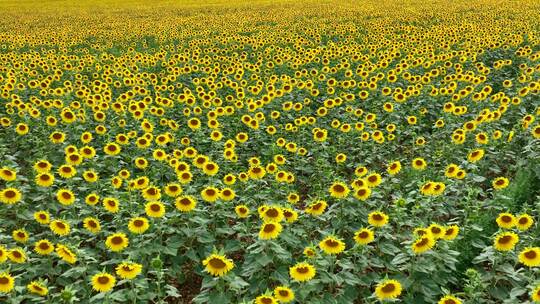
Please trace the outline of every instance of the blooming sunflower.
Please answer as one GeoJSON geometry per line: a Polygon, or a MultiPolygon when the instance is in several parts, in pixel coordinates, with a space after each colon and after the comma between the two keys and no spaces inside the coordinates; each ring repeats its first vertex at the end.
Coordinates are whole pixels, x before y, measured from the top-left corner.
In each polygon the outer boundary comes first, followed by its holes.
{"type": "Polygon", "coordinates": [[[20,191],[18,189],[10,187],[0,191],[0,202],[4,203],[5,204],[14,204],[18,202],[22,199],[22,195],[20,191]]]}
{"type": "Polygon", "coordinates": [[[319,243],[319,247],[327,254],[338,254],[344,251],[345,250],[345,246],[344,242],[334,237],[330,236],[328,236],[319,243]]]}
{"type": "Polygon", "coordinates": [[[0,179],[2,179],[5,181],[12,181],[16,180],[17,175],[15,171],[4,167],[5,168],[0,168],[0,179]]]}
{"type": "Polygon", "coordinates": [[[364,201],[368,199],[371,195],[371,189],[367,187],[362,187],[358,188],[353,191],[354,193],[354,197],[358,199],[359,200],[364,201]]]}
{"type": "Polygon", "coordinates": [[[516,226],[519,230],[524,231],[528,229],[534,224],[534,220],[530,215],[526,214],[521,214],[523,215],[519,215],[516,220],[516,226]]]}
{"type": "Polygon", "coordinates": [[[178,196],[175,201],[175,205],[177,209],[183,212],[189,212],[193,210],[196,206],[197,203],[194,197],[190,196],[178,196]]]}
{"type": "Polygon", "coordinates": [[[523,264],[529,267],[536,267],[540,266],[540,248],[538,247],[527,247],[520,252],[519,257],[519,261],[523,264]]]}
{"type": "Polygon", "coordinates": [[[418,170],[422,170],[426,169],[427,165],[427,162],[422,158],[416,158],[412,160],[412,165],[413,169],[418,170]]]}
{"type": "Polygon", "coordinates": [[[76,255],[66,246],[62,244],[57,244],[55,250],[58,256],[64,261],[70,264],[72,264],[76,263],[77,259],[76,255]]]}
{"type": "Polygon", "coordinates": [[[57,191],[56,196],[57,201],[61,204],[65,206],[68,206],[74,203],[75,201],[75,196],[73,192],[71,190],[67,189],[61,189],[57,191]]]}
{"type": "Polygon", "coordinates": [[[158,201],[153,201],[146,204],[145,209],[146,215],[150,217],[157,218],[163,217],[165,213],[165,205],[162,203],[158,201]]]}
{"type": "Polygon", "coordinates": [[[26,254],[22,248],[14,248],[8,251],[8,257],[11,262],[16,263],[22,263],[26,262],[27,259],[26,254]]]}
{"type": "Polygon", "coordinates": [[[368,223],[373,226],[376,227],[382,227],[388,223],[389,218],[386,214],[382,212],[377,211],[375,212],[371,212],[368,216],[368,223]]]}
{"type": "Polygon", "coordinates": [[[270,295],[261,295],[257,297],[254,302],[256,304],[278,304],[278,303],[277,299],[270,295]]]}
{"type": "Polygon", "coordinates": [[[38,223],[43,224],[48,224],[50,219],[50,216],[48,212],[43,210],[41,210],[34,213],[34,218],[38,223]]]}
{"type": "Polygon", "coordinates": [[[503,177],[498,177],[492,181],[492,185],[495,190],[500,190],[505,188],[509,185],[509,181],[507,178],[503,177]]]}
{"type": "Polygon", "coordinates": [[[11,290],[13,290],[15,284],[15,280],[9,273],[5,272],[4,273],[0,273],[0,292],[7,293],[11,292],[11,290]]]}
{"type": "Polygon", "coordinates": [[[441,239],[443,239],[448,241],[453,240],[456,238],[459,233],[459,226],[455,225],[452,225],[445,228],[445,232],[441,239]]]}
{"type": "Polygon", "coordinates": [[[540,285],[538,285],[532,292],[531,299],[535,302],[540,302],[540,285]]]}
{"type": "Polygon", "coordinates": [[[109,235],[106,240],[105,245],[111,250],[117,252],[124,250],[129,244],[129,240],[125,234],[123,233],[115,233],[110,235],[109,235]]]}
{"type": "Polygon", "coordinates": [[[259,238],[263,240],[274,239],[278,237],[282,230],[282,225],[277,222],[267,222],[262,225],[259,232],[259,238]]]}
{"type": "Polygon", "coordinates": [[[202,261],[203,266],[205,266],[205,271],[209,273],[214,276],[223,276],[235,267],[233,261],[227,258],[224,255],[212,254],[202,261]]]}
{"type": "Polygon", "coordinates": [[[239,218],[244,218],[248,217],[250,212],[248,207],[245,205],[239,205],[235,207],[235,212],[239,218]]]}
{"type": "Polygon", "coordinates": [[[454,296],[450,295],[446,295],[438,301],[438,304],[462,304],[462,301],[458,298],[454,296]]]}
{"type": "Polygon", "coordinates": [[[110,290],[114,287],[116,283],[116,279],[111,274],[103,272],[96,274],[91,278],[91,282],[93,289],[99,292],[106,292],[110,290]]]}
{"type": "Polygon", "coordinates": [[[293,301],[295,297],[295,295],[292,289],[288,287],[284,286],[279,286],[274,289],[274,297],[281,303],[288,303],[293,301]]]}
{"type": "Polygon", "coordinates": [[[267,205],[261,207],[265,207],[264,210],[261,210],[260,213],[261,218],[266,222],[280,222],[282,221],[284,217],[282,208],[275,206],[265,206],[267,205]]]}
{"type": "Polygon", "coordinates": [[[350,191],[348,187],[345,183],[339,182],[335,182],[330,186],[329,191],[329,192],[332,197],[339,198],[343,198],[347,197],[350,191]]]}
{"type": "Polygon", "coordinates": [[[395,161],[391,163],[387,166],[387,172],[391,175],[395,175],[400,172],[402,166],[401,165],[400,161],[395,161]]]}
{"type": "Polygon", "coordinates": [[[60,220],[55,220],[50,222],[49,226],[52,232],[55,234],[62,236],[69,234],[70,230],[70,226],[67,222],[60,220]]]}
{"type": "Polygon", "coordinates": [[[362,245],[366,245],[370,243],[374,240],[374,231],[368,228],[363,228],[358,230],[357,230],[354,235],[354,239],[356,243],[362,245]]]}
{"type": "Polygon", "coordinates": [[[502,251],[509,251],[513,249],[516,244],[519,240],[519,236],[516,234],[512,232],[504,232],[497,235],[496,236],[494,242],[494,246],[497,250],[502,251]]]}
{"type": "Polygon", "coordinates": [[[289,268],[289,273],[292,279],[299,282],[303,282],[311,280],[316,274],[316,268],[310,264],[309,264],[305,262],[301,262],[289,268]]]}
{"type": "Polygon", "coordinates": [[[310,214],[314,216],[318,216],[322,214],[323,214],[327,207],[327,203],[325,201],[319,200],[320,201],[316,201],[307,206],[305,210],[304,211],[308,214],[310,214]]]}
{"type": "Polygon", "coordinates": [[[35,182],[38,186],[45,187],[49,187],[53,185],[54,181],[54,175],[49,173],[41,173],[35,176],[35,182]]]}
{"type": "Polygon", "coordinates": [[[128,227],[129,231],[135,234],[141,234],[145,232],[149,227],[149,220],[143,217],[136,217],[129,220],[128,227]]]}
{"type": "Polygon", "coordinates": [[[418,239],[412,244],[412,249],[415,254],[421,254],[431,249],[432,249],[435,244],[435,240],[434,239],[430,234],[425,234],[427,235],[422,236],[418,239]]]}
{"type": "Polygon", "coordinates": [[[203,200],[207,202],[213,203],[214,202],[218,199],[220,195],[220,191],[217,188],[213,187],[207,187],[203,189],[200,194],[203,200]]]}
{"type": "Polygon", "coordinates": [[[41,296],[46,296],[48,293],[48,288],[43,284],[37,281],[33,281],[26,286],[28,291],[31,293],[41,296]]]}
{"type": "Polygon", "coordinates": [[[123,262],[116,267],[116,274],[123,279],[134,279],[137,275],[141,273],[142,269],[142,265],[140,264],[123,262]]]}
{"type": "Polygon", "coordinates": [[[55,248],[53,244],[48,240],[47,239],[43,239],[36,242],[35,241],[34,247],[34,251],[39,254],[42,255],[48,255],[53,252],[55,248]]]}
{"type": "Polygon", "coordinates": [[[94,233],[98,233],[101,229],[101,226],[99,220],[96,218],[92,217],[88,217],[83,220],[83,227],[90,232],[96,234],[94,233]]]}
{"type": "Polygon", "coordinates": [[[497,217],[496,221],[499,227],[501,228],[510,229],[514,227],[516,223],[516,219],[515,218],[512,214],[508,213],[502,213],[497,217]]]}
{"type": "Polygon", "coordinates": [[[378,299],[382,301],[385,300],[398,298],[402,291],[402,287],[400,283],[396,280],[386,280],[377,284],[375,291],[375,294],[378,299]]]}

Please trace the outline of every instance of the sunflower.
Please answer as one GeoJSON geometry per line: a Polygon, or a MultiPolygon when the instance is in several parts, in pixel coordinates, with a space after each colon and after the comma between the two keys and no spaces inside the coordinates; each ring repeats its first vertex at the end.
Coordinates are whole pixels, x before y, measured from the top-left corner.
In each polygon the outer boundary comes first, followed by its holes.
{"type": "Polygon", "coordinates": [[[316,274],[316,268],[310,264],[309,264],[305,262],[301,262],[289,268],[289,273],[291,277],[294,281],[301,282],[308,281],[312,279],[316,274]]]}
{"type": "Polygon", "coordinates": [[[370,197],[371,193],[371,189],[367,187],[361,187],[354,190],[354,197],[362,201],[364,201],[368,199],[370,197]]]}
{"type": "Polygon", "coordinates": [[[278,237],[282,230],[282,225],[277,222],[270,222],[266,223],[263,223],[259,232],[259,238],[263,240],[274,239],[278,237]]]}
{"type": "Polygon", "coordinates": [[[363,179],[366,181],[368,187],[371,188],[377,187],[382,181],[382,177],[377,173],[372,173],[368,175],[363,179]]]}
{"type": "Polygon", "coordinates": [[[455,225],[452,225],[447,227],[446,226],[444,234],[442,237],[442,239],[449,241],[455,239],[459,233],[459,226],[455,225]]]}
{"type": "Polygon", "coordinates": [[[433,223],[427,228],[429,231],[432,237],[436,240],[442,238],[445,234],[445,229],[443,226],[433,223]]]}
{"type": "Polygon", "coordinates": [[[275,206],[269,206],[263,205],[264,208],[260,210],[260,215],[262,219],[266,222],[280,222],[282,221],[284,217],[282,208],[275,206]]]}
{"type": "Polygon", "coordinates": [[[422,170],[426,169],[427,165],[427,162],[422,158],[416,158],[412,160],[412,165],[413,169],[418,170],[422,170]]]}
{"type": "Polygon", "coordinates": [[[266,175],[266,171],[263,167],[257,166],[252,166],[248,171],[249,178],[257,180],[257,179],[261,179],[266,175]]]}
{"type": "Polygon", "coordinates": [[[25,253],[23,249],[21,248],[14,248],[10,250],[9,250],[7,255],[10,261],[11,261],[14,263],[22,263],[26,262],[27,258],[25,253]]]}
{"type": "Polygon", "coordinates": [[[270,295],[260,295],[255,299],[254,304],[278,304],[278,303],[277,299],[270,295]]]}
{"type": "Polygon", "coordinates": [[[469,162],[474,163],[478,161],[484,157],[485,151],[482,149],[477,149],[472,151],[468,154],[467,158],[469,162]]]}
{"type": "Polygon", "coordinates": [[[412,244],[412,249],[415,254],[421,254],[431,249],[432,249],[435,244],[435,240],[434,239],[430,234],[425,234],[427,235],[422,236],[418,239],[412,244]]]}
{"type": "Polygon", "coordinates": [[[40,173],[35,177],[35,181],[38,186],[45,187],[50,187],[54,182],[54,175],[49,173],[40,173]]]}
{"type": "Polygon", "coordinates": [[[494,189],[499,190],[506,188],[509,184],[509,180],[507,178],[503,177],[498,177],[492,181],[492,187],[493,185],[494,189]]]}
{"type": "Polygon", "coordinates": [[[34,247],[34,251],[39,254],[42,255],[48,255],[53,252],[55,248],[53,244],[48,240],[47,239],[43,239],[36,242],[35,241],[34,247]]]}
{"type": "Polygon", "coordinates": [[[116,279],[111,274],[103,272],[96,274],[91,278],[91,282],[93,289],[99,292],[106,292],[110,290],[114,287],[116,283],[116,279]]]}
{"type": "Polygon", "coordinates": [[[38,223],[43,224],[48,224],[50,220],[50,216],[48,212],[46,211],[41,210],[34,213],[34,218],[38,223]]]}
{"type": "Polygon", "coordinates": [[[535,302],[540,302],[540,285],[538,285],[532,292],[531,299],[535,302]]]}
{"type": "Polygon", "coordinates": [[[8,250],[4,247],[0,245],[0,264],[5,262],[8,258],[8,250]]]}
{"type": "Polygon", "coordinates": [[[73,166],[69,165],[63,165],[58,168],[58,174],[63,178],[68,179],[74,177],[77,173],[77,171],[73,166]]]}
{"type": "Polygon", "coordinates": [[[497,217],[496,221],[499,227],[501,228],[510,229],[514,227],[516,223],[516,219],[515,218],[512,214],[508,213],[502,213],[497,217]]]}
{"type": "Polygon", "coordinates": [[[462,304],[462,301],[458,298],[451,295],[446,295],[438,301],[438,304],[462,304]]]}
{"type": "Polygon", "coordinates": [[[118,212],[120,208],[119,201],[115,198],[109,197],[105,197],[107,198],[104,198],[102,203],[104,208],[109,212],[113,213],[117,213],[118,212]]]}
{"type": "Polygon", "coordinates": [[[166,195],[167,195],[170,197],[177,197],[181,194],[183,190],[180,185],[181,184],[174,183],[170,183],[166,185],[164,190],[166,195]]]}
{"type": "Polygon", "coordinates": [[[103,149],[106,154],[112,156],[117,155],[121,152],[121,148],[118,144],[114,143],[109,143],[105,145],[103,149]]]}
{"type": "Polygon", "coordinates": [[[133,263],[129,263],[123,262],[116,267],[116,274],[123,279],[134,279],[136,276],[140,274],[142,270],[142,266],[141,264],[133,263]]]}
{"type": "Polygon", "coordinates": [[[217,188],[209,186],[209,187],[204,188],[200,193],[201,196],[204,201],[212,203],[216,201],[219,198],[220,194],[219,190],[217,188]]]}
{"type": "Polygon", "coordinates": [[[125,234],[123,233],[115,233],[110,235],[109,235],[106,240],[105,245],[111,250],[117,252],[124,250],[129,244],[129,240],[125,234]]]}
{"type": "Polygon", "coordinates": [[[524,231],[528,229],[534,224],[534,220],[530,215],[526,214],[521,214],[523,215],[519,215],[516,220],[516,226],[519,230],[524,231]]]}
{"type": "Polygon", "coordinates": [[[319,247],[324,252],[331,255],[334,254],[338,254],[344,251],[345,249],[345,243],[342,241],[334,237],[330,236],[328,236],[319,243],[319,247]]]}
{"type": "Polygon", "coordinates": [[[214,276],[223,276],[235,267],[233,261],[227,258],[224,255],[212,254],[202,261],[203,266],[205,266],[205,271],[209,273],[214,276]]]}
{"type": "Polygon", "coordinates": [[[51,163],[46,160],[40,160],[36,162],[35,162],[33,166],[34,170],[38,173],[46,173],[50,171],[52,167],[51,163]]]}
{"type": "Polygon", "coordinates": [[[22,199],[22,195],[21,193],[18,189],[14,188],[7,188],[1,191],[0,192],[0,202],[1,202],[5,204],[14,204],[18,202],[22,199]]]}
{"type": "Polygon", "coordinates": [[[83,171],[83,176],[84,180],[90,183],[92,183],[96,182],[99,178],[99,177],[98,173],[93,170],[88,170],[84,172],[83,171]]]}
{"type": "Polygon", "coordinates": [[[7,168],[0,168],[0,179],[2,179],[9,182],[9,181],[13,181],[17,179],[16,178],[17,176],[15,171],[7,168]]]}
{"type": "Polygon", "coordinates": [[[350,191],[348,187],[345,183],[339,182],[335,182],[330,186],[329,191],[329,192],[332,197],[339,198],[343,198],[347,197],[350,191]]]}
{"type": "Polygon", "coordinates": [[[395,175],[400,172],[401,168],[401,164],[400,161],[395,161],[389,164],[388,164],[387,168],[387,172],[391,175],[395,175]]]}
{"type": "Polygon", "coordinates": [[[165,205],[162,203],[158,201],[153,201],[148,203],[147,203],[145,207],[145,211],[147,216],[155,218],[160,218],[164,216],[166,210],[165,209],[165,205]]]}
{"type": "Polygon", "coordinates": [[[143,217],[136,217],[129,220],[128,227],[129,231],[135,234],[141,234],[145,232],[149,227],[149,220],[143,217]]]}
{"type": "Polygon", "coordinates": [[[540,266],[540,248],[538,247],[527,247],[520,252],[519,257],[519,261],[523,264],[529,267],[536,267],[540,266]]]}
{"type": "Polygon", "coordinates": [[[9,273],[5,272],[1,273],[0,274],[0,292],[7,293],[11,292],[13,289],[15,284],[15,280],[9,273]]]}
{"type": "Polygon", "coordinates": [[[64,261],[70,264],[72,264],[76,263],[77,259],[76,255],[66,246],[62,244],[57,244],[55,250],[58,256],[64,261]]]}
{"type": "Polygon", "coordinates": [[[368,216],[368,223],[373,226],[376,227],[381,227],[387,224],[389,219],[388,215],[387,215],[382,212],[377,211],[375,212],[371,212],[368,216]]]}
{"type": "Polygon", "coordinates": [[[61,189],[57,191],[56,195],[57,201],[61,204],[65,206],[68,206],[74,203],[75,201],[75,196],[73,192],[71,190],[67,189],[61,189]]]}
{"type": "Polygon", "coordinates": [[[41,283],[36,281],[33,281],[26,286],[28,291],[31,293],[41,296],[46,296],[48,293],[48,289],[45,285],[41,283]]]}
{"type": "Polygon", "coordinates": [[[183,212],[189,212],[193,210],[196,207],[197,203],[194,197],[190,196],[179,196],[181,197],[177,197],[175,201],[175,205],[177,209],[183,212]]]}
{"type": "Polygon", "coordinates": [[[310,214],[314,216],[318,216],[322,214],[323,214],[327,207],[327,203],[326,201],[318,200],[320,201],[316,201],[307,206],[305,210],[304,211],[308,214],[310,214]]]}
{"type": "Polygon", "coordinates": [[[512,232],[504,232],[497,235],[496,236],[494,242],[494,246],[497,250],[502,251],[509,251],[513,249],[516,244],[519,240],[519,236],[516,234],[512,232]]]}
{"type": "Polygon", "coordinates": [[[217,163],[210,161],[209,161],[204,164],[202,169],[203,169],[204,174],[208,175],[209,176],[213,176],[217,174],[219,170],[219,166],[217,163]]]}
{"type": "Polygon", "coordinates": [[[400,283],[401,282],[399,282],[395,280],[386,280],[377,284],[375,291],[375,294],[378,299],[382,301],[385,300],[398,298],[402,291],[402,287],[400,283]]]}
{"type": "Polygon", "coordinates": [[[224,201],[230,201],[234,199],[236,195],[234,190],[230,188],[223,188],[220,192],[220,198],[224,201]]]}
{"type": "Polygon", "coordinates": [[[368,228],[363,228],[358,230],[357,230],[354,235],[354,239],[356,243],[362,245],[366,245],[370,243],[374,240],[374,231],[368,228]]]}
{"type": "Polygon", "coordinates": [[[50,222],[49,226],[52,232],[55,234],[62,236],[69,234],[70,230],[70,226],[67,222],[60,220],[55,220],[50,222]]]}
{"type": "Polygon", "coordinates": [[[96,234],[94,233],[98,233],[101,229],[101,226],[99,220],[96,218],[92,217],[88,217],[83,220],[83,227],[90,232],[96,234]]]}
{"type": "Polygon", "coordinates": [[[153,185],[142,190],[142,196],[148,201],[156,201],[160,199],[161,197],[161,190],[153,185]]]}
{"type": "Polygon", "coordinates": [[[100,197],[96,194],[95,193],[91,193],[85,197],[85,200],[86,204],[91,205],[91,206],[96,205],[99,201],[100,197]]]}
{"type": "Polygon", "coordinates": [[[298,213],[294,210],[291,208],[286,208],[284,209],[283,210],[283,214],[285,218],[288,223],[292,223],[296,221],[298,218],[298,213]]]}
{"type": "Polygon", "coordinates": [[[25,243],[28,241],[29,235],[24,229],[17,229],[12,232],[12,236],[15,241],[21,243],[25,243]]]}
{"type": "Polygon", "coordinates": [[[284,286],[279,286],[274,289],[274,297],[281,303],[288,303],[293,301],[295,297],[295,295],[292,289],[288,287],[284,286]]]}

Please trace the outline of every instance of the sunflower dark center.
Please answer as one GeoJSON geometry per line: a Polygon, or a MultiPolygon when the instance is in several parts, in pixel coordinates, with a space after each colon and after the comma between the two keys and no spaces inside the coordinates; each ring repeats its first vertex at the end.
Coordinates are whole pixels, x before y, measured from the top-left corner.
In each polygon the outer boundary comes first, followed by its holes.
{"type": "Polygon", "coordinates": [[[98,277],[98,280],[97,280],[99,284],[104,284],[102,285],[109,283],[109,279],[110,280],[107,276],[102,276],[98,277]]]}
{"type": "Polygon", "coordinates": [[[394,291],[395,291],[396,287],[393,283],[389,283],[385,285],[384,285],[382,289],[381,290],[385,293],[390,293],[394,291]]]}
{"type": "Polygon", "coordinates": [[[221,269],[226,267],[226,264],[221,259],[217,258],[212,258],[209,262],[210,265],[214,268],[221,269]]]}
{"type": "Polygon", "coordinates": [[[528,259],[534,259],[538,256],[537,255],[536,251],[532,250],[530,250],[526,252],[525,251],[524,256],[528,259]]]}

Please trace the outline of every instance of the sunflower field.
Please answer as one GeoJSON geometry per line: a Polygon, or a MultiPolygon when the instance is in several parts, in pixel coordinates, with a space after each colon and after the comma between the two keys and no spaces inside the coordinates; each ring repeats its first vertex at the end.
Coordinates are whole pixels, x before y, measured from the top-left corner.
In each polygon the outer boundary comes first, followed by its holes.
{"type": "Polygon", "coordinates": [[[0,8],[0,303],[270,303],[438,303],[540,303],[540,2],[536,0],[376,1],[326,0],[182,1],[106,0],[2,0],[0,8]]]}

